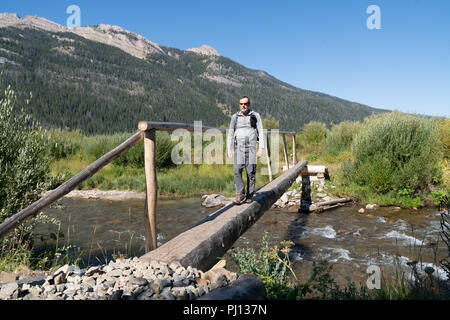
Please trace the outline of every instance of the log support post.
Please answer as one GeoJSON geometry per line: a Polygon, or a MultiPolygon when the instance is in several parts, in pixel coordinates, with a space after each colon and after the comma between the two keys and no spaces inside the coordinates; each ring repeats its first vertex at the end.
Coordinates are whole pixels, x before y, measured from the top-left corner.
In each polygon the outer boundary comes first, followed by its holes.
{"type": "Polygon", "coordinates": [[[145,249],[147,253],[157,248],[156,214],[157,192],[156,163],[156,136],[155,129],[151,129],[145,132],[144,139],[145,166],[146,188],[145,224],[146,236],[145,249]]]}
{"type": "Polygon", "coordinates": [[[300,204],[299,213],[309,213],[310,211],[310,207],[312,203],[311,194],[311,189],[310,185],[311,185],[309,176],[307,168],[306,168],[301,172],[302,178],[302,186],[301,199],[300,204]]]}

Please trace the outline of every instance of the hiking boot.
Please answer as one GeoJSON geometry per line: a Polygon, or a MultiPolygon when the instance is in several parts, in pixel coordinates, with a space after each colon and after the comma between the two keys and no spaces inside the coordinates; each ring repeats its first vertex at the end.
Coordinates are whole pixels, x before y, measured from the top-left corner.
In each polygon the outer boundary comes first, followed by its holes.
{"type": "Polygon", "coordinates": [[[245,200],[245,199],[244,195],[240,194],[238,194],[237,193],[236,198],[234,202],[236,204],[242,204],[245,200]]]}
{"type": "Polygon", "coordinates": [[[254,195],[255,194],[250,194],[246,196],[245,203],[251,203],[253,199],[254,195]]]}

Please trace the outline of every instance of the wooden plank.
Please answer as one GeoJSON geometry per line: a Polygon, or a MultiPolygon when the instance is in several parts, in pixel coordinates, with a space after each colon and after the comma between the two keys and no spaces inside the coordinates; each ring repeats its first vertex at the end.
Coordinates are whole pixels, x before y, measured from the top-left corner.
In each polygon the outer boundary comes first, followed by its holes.
{"type": "Polygon", "coordinates": [[[146,217],[145,221],[146,237],[145,248],[146,252],[156,249],[157,245],[156,216],[157,192],[156,162],[156,135],[155,128],[151,130],[145,131],[144,142],[145,164],[146,192],[146,217]]]}
{"type": "Polygon", "coordinates": [[[126,152],[143,139],[144,133],[145,132],[139,131],[120,145],[104,155],[57,188],[49,192],[43,197],[21,211],[10,217],[0,224],[0,238],[3,238],[10,230],[15,228],[24,221],[36,215],[45,208],[71,191],[84,181],[93,175],[106,165],[126,152]]]}
{"type": "Polygon", "coordinates": [[[244,232],[258,220],[278,199],[292,184],[300,173],[307,165],[307,161],[302,161],[295,166],[261,188],[256,193],[251,203],[239,205],[231,204],[213,213],[186,231],[162,245],[157,249],[147,253],[139,258],[145,261],[159,260],[168,263],[177,261],[185,267],[192,266],[204,271],[210,269],[244,232]]]}

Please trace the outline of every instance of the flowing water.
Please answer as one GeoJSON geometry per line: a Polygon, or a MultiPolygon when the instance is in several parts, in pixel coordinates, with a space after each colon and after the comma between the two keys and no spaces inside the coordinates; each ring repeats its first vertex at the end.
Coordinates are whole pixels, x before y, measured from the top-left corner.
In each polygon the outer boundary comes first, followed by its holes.
{"type": "MultiPolygon", "coordinates": [[[[445,279],[445,274],[439,264],[440,259],[446,258],[447,248],[440,238],[440,213],[433,209],[409,210],[396,210],[392,208],[380,208],[373,210],[367,210],[365,214],[358,213],[359,206],[345,206],[318,214],[301,214],[294,212],[275,210],[269,210],[235,242],[234,247],[223,256],[227,261],[227,268],[233,271],[238,271],[231,257],[231,250],[238,248],[250,248],[259,249],[264,232],[268,233],[269,245],[278,245],[281,240],[290,240],[294,242],[290,256],[296,274],[299,279],[307,279],[311,273],[313,260],[327,259],[333,266],[331,274],[339,284],[347,284],[347,276],[357,284],[366,282],[368,275],[366,271],[369,265],[378,265],[388,278],[394,273],[394,261],[398,261],[403,268],[408,269],[406,263],[411,260],[419,260],[418,268],[433,267],[437,276],[445,279]]],[[[76,199],[66,198],[60,201],[63,209],[49,208],[44,213],[61,221],[60,236],[56,237],[59,245],[72,245],[71,254],[92,265],[107,262],[115,255],[139,256],[144,254],[144,201],[140,200],[117,201],[76,199]]],[[[216,210],[202,207],[200,198],[170,200],[158,199],[157,206],[157,218],[158,246],[173,238],[216,210]]],[[[39,225],[36,230],[35,243],[38,248],[55,248],[55,236],[49,237],[51,233],[58,234],[56,225],[39,225]]]]}

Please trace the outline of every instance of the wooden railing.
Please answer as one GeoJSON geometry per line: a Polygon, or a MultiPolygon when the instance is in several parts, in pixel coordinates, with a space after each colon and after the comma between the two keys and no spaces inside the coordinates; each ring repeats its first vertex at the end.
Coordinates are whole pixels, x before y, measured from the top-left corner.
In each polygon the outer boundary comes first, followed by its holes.
{"type": "MultiPolygon", "coordinates": [[[[47,193],[41,198],[27,207],[4,221],[0,226],[0,238],[5,237],[10,231],[18,226],[26,220],[35,216],[45,208],[73,190],[84,181],[88,179],[105,166],[112,161],[128,151],[142,140],[144,140],[145,168],[146,186],[146,221],[145,225],[146,235],[145,251],[148,252],[157,248],[156,218],[157,187],[156,166],[156,131],[173,131],[177,129],[185,129],[189,131],[193,131],[197,129],[194,125],[178,123],[158,122],[147,122],[145,121],[138,124],[139,131],[117,147],[107,153],[65,182],[57,188],[47,193]]],[[[292,137],[293,151],[293,165],[297,164],[295,145],[295,132],[283,131],[278,131],[283,137],[285,164],[289,167],[285,135],[289,135],[292,137]]],[[[267,150],[267,162],[270,182],[273,180],[270,156],[270,148],[268,135],[265,135],[267,150]]],[[[216,129],[226,133],[226,128],[216,128],[201,126],[203,132],[209,129],[216,129]]]]}

